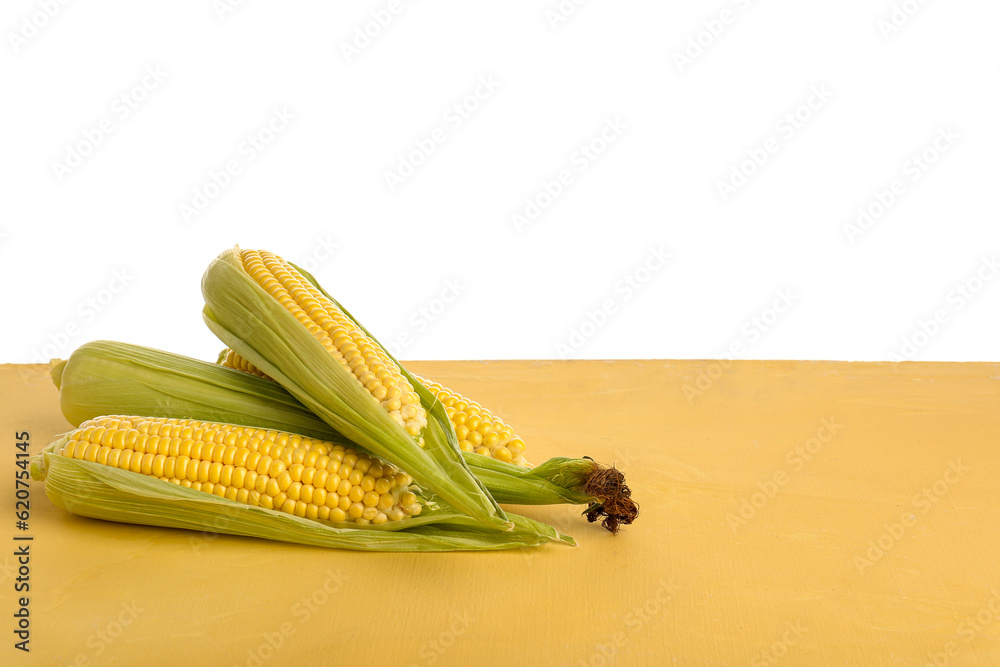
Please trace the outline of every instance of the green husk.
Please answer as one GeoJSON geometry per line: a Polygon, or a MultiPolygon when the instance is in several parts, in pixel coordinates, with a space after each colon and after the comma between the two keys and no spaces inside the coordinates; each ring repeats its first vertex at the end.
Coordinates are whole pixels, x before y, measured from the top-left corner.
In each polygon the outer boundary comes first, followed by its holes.
{"type": "Polygon", "coordinates": [[[207,325],[227,345],[279,383],[291,394],[338,432],[363,448],[408,472],[420,485],[470,517],[495,530],[511,530],[512,524],[465,462],[442,406],[422,387],[416,388],[429,418],[423,433],[424,447],[419,446],[325,349],[286,309],[258,285],[244,270],[236,248],[224,252],[210,264],[203,278],[202,289],[206,303],[203,313],[207,325]]]}
{"type": "MultiPolygon", "coordinates": [[[[237,370],[175,354],[120,342],[98,341],[80,345],[67,360],[52,360],[53,381],[59,386],[63,414],[75,427],[89,419],[111,414],[177,418],[212,421],[281,430],[356,447],[308,410],[275,382],[237,370]]],[[[528,469],[470,452],[462,452],[463,458],[498,503],[529,505],[560,504],[589,504],[597,499],[582,490],[586,477],[596,464],[589,459],[556,457],[532,469],[528,469]]]]}
{"type": "Polygon", "coordinates": [[[576,459],[564,457],[554,457],[534,468],[529,469],[473,453],[466,453],[468,457],[476,457],[475,474],[489,489],[495,500],[500,503],[532,505],[545,504],[585,504],[593,502],[595,498],[581,491],[588,476],[599,465],[589,459],[576,459]]]}
{"type": "Polygon", "coordinates": [[[60,390],[60,407],[67,420],[75,426],[89,419],[110,414],[124,414],[152,417],[169,417],[266,427],[346,444],[350,443],[309,412],[279,385],[248,374],[187,357],[148,348],[111,341],[95,341],[82,344],[66,361],[55,359],[50,364],[53,381],[60,390]],[[265,408],[267,423],[250,424],[246,418],[265,408]]]}
{"type": "Polygon", "coordinates": [[[250,506],[147,476],[91,462],[66,457],[57,453],[69,438],[65,434],[33,457],[31,472],[35,480],[44,481],[46,494],[53,503],[76,515],[118,522],[239,535],[300,544],[363,551],[456,551],[509,549],[555,542],[575,546],[575,541],[543,523],[511,514],[512,529],[506,532],[484,531],[482,525],[469,520],[459,526],[416,525],[397,531],[377,530],[370,526],[347,528],[316,520],[311,520],[264,508],[250,506]]]}

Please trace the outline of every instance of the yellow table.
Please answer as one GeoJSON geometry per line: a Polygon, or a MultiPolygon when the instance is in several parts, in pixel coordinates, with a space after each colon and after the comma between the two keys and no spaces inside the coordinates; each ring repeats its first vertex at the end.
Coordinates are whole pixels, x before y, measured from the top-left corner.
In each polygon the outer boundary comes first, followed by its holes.
{"type": "Polygon", "coordinates": [[[517,428],[534,463],[554,455],[588,455],[624,469],[642,514],[614,537],[567,506],[517,509],[574,535],[580,546],[489,553],[413,554],[355,553],[233,537],[101,522],[72,516],[50,505],[40,483],[32,483],[30,529],[24,534],[13,527],[15,433],[28,430],[33,453],[67,428],[44,367],[0,365],[4,396],[2,478],[6,480],[5,556],[0,557],[5,644],[0,663],[35,665],[537,665],[1000,665],[1000,503],[996,492],[1000,456],[1000,364],[656,361],[413,362],[407,366],[481,401],[517,428]],[[13,551],[30,544],[30,655],[15,649],[18,561],[13,551]]]}

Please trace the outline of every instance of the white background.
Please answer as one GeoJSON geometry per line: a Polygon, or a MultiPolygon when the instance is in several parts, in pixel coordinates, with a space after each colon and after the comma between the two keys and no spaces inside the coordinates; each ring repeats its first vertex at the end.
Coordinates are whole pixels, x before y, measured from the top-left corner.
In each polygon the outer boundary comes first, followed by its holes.
{"type": "Polygon", "coordinates": [[[211,259],[232,244],[267,249],[312,267],[323,285],[402,358],[774,358],[998,360],[1000,286],[987,263],[1000,248],[996,211],[1000,54],[997,2],[842,1],[587,2],[582,5],[526,2],[233,2],[8,2],[0,13],[0,134],[0,260],[4,281],[2,362],[30,362],[65,355],[87,340],[109,337],[213,360],[220,346],[201,321],[200,276],[211,259]],[[386,174],[412,158],[420,166],[390,187],[386,174]],[[211,182],[230,160],[240,168],[222,189],[211,182]],[[550,199],[544,189],[565,169],[571,182],[550,199]],[[865,229],[857,225],[859,206],[879,213],[865,229]],[[295,119],[268,134],[276,110],[295,119]],[[671,257],[645,268],[652,249],[671,257]]]}

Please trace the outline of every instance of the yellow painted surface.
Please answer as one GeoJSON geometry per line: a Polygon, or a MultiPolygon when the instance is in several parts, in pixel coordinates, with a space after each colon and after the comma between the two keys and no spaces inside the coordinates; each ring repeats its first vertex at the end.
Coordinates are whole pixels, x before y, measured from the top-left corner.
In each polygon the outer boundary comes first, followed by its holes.
{"type": "Polygon", "coordinates": [[[34,452],[69,427],[58,412],[57,395],[41,366],[2,366],[2,474],[6,512],[0,572],[4,643],[0,664],[219,665],[822,665],[1000,665],[1000,364],[771,362],[615,361],[611,362],[413,362],[407,366],[484,403],[516,428],[535,464],[552,455],[588,455],[623,468],[642,510],[638,522],[612,537],[567,506],[518,509],[576,536],[580,546],[492,553],[424,554],[357,553],[94,521],[72,516],[50,505],[38,482],[31,489],[31,654],[14,651],[13,461],[15,431],[29,430],[34,452]]]}

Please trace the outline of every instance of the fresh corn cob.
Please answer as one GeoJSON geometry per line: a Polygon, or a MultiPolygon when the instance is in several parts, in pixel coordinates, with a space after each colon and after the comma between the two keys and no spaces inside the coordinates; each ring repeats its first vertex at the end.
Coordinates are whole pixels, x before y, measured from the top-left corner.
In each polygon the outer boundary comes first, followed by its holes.
{"type": "MultiPolygon", "coordinates": [[[[308,330],[330,355],[352,374],[355,379],[408,434],[418,439],[427,423],[426,412],[412,386],[393,360],[337,306],[322,294],[292,266],[279,257],[266,251],[242,250],[240,254],[242,268],[258,285],[283,306],[308,330]]],[[[248,361],[243,364],[252,367],[248,361]]]]}
{"type": "MultiPolygon", "coordinates": [[[[470,452],[526,467],[530,467],[523,455],[525,447],[523,440],[514,434],[512,428],[478,403],[421,376],[414,375],[433,395],[445,405],[446,414],[455,430],[462,451],[470,452]]],[[[219,363],[224,366],[256,375],[266,379],[271,379],[245,359],[232,350],[227,348],[219,355],[219,363]]]]}
{"type": "MultiPolygon", "coordinates": [[[[152,476],[154,471],[168,472],[168,456],[143,452],[117,447],[114,435],[110,445],[94,445],[96,426],[85,439],[75,433],[65,434],[32,458],[31,473],[33,479],[45,482],[45,492],[53,503],[77,515],[117,522],[168,527],[255,537],[286,542],[352,550],[413,552],[505,549],[540,545],[550,541],[572,545],[576,542],[544,524],[515,514],[509,515],[514,528],[508,532],[486,531],[463,515],[455,518],[455,525],[439,524],[426,517],[433,509],[419,517],[412,514],[401,521],[362,525],[363,521],[336,523],[321,519],[315,497],[306,506],[306,516],[242,502],[239,488],[234,499],[219,470],[219,482],[192,482],[189,487],[152,476]],[[309,518],[311,506],[317,505],[317,517],[309,518]],[[209,493],[206,485],[213,484],[209,493]]],[[[214,460],[207,470],[208,480],[212,480],[214,460]]],[[[246,471],[243,490],[251,497],[245,483],[251,471],[246,471]]],[[[179,456],[174,458],[174,472],[178,469],[179,456]]],[[[409,500],[403,491],[400,496],[404,503],[409,500]]],[[[202,463],[198,462],[198,474],[202,474],[202,463]]],[[[313,450],[299,447],[292,452],[313,450]]],[[[137,423],[159,421],[137,419],[137,423]]]]}
{"type": "Polygon", "coordinates": [[[237,353],[272,378],[338,432],[371,453],[407,471],[422,486],[468,516],[493,529],[508,530],[512,524],[466,464],[442,406],[388,354],[380,344],[339,305],[290,264],[271,253],[234,249],[222,253],[208,268],[201,284],[205,298],[204,319],[212,331],[237,353]]]}
{"type": "MultiPolygon", "coordinates": [[[[254,427],[295,432],[314,439],[356,448],[282,389],[276,382],[188,357],[119,342],[97,341],[82,345],[66,360],[53,360],[51,375],[60,392],[61,409],[73,426],[106,414],[140,414],[152,417],[172,417],[240,424],[254,427]]],[[[637,512],[620,472],[599,465],[588,459],[554,458],[531,470],[468,452],[462,453],[472,470],[498,502],[514,504],[588,504],[588,516],[597,510],[596,518],[604,517],[609,530],[631,522],[637,512]]]]}
{"type": "Polygon", "coordinates": [[[335,523],[382,524],[420,515],[422,507],[409,485],[412,480],[406,473],[357,451],[332,442],[316,441],[293,434],[228,424],[161,418],[152,419],[130,416],[105,416],[87,421],[71,433],[60,455],[139,473],[246,504],[335,523]]]}

